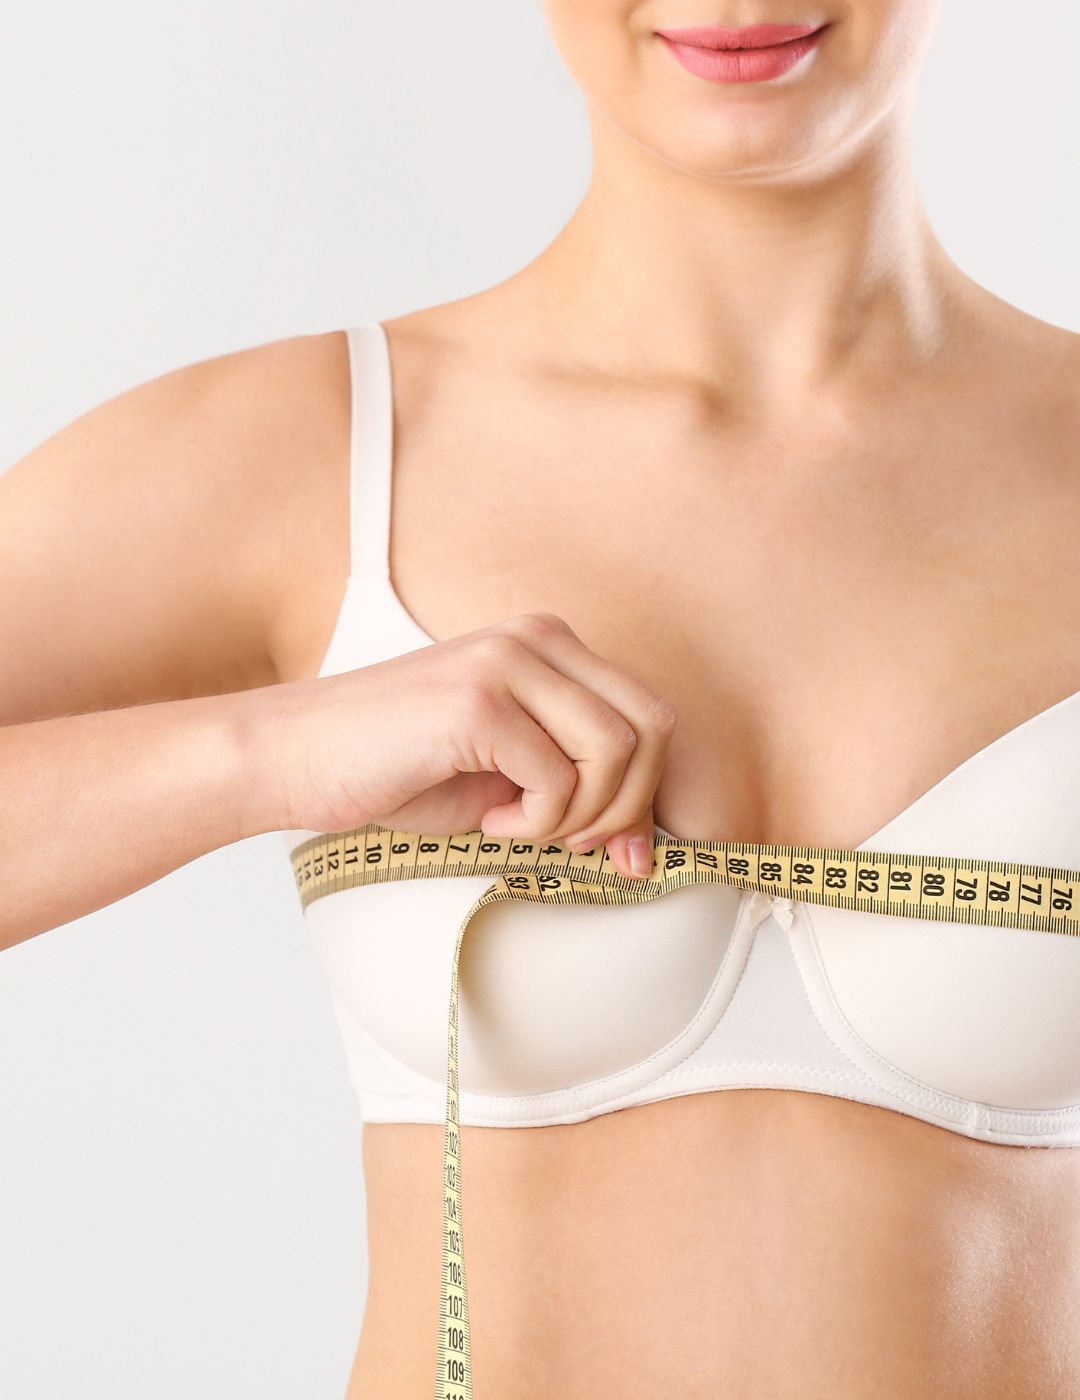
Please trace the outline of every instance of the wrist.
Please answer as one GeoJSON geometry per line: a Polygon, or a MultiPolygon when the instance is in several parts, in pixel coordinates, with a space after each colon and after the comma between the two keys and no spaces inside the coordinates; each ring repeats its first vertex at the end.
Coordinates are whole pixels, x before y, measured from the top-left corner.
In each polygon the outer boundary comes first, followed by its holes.
{"type": "Polygon", "coordinates": [[[227,774],[227,788],[237,833],[235,839],[288,828],[285,750],[286,714],[293,684],[285,682],[219,696],[219,740],[222,767],[227,774]]]}

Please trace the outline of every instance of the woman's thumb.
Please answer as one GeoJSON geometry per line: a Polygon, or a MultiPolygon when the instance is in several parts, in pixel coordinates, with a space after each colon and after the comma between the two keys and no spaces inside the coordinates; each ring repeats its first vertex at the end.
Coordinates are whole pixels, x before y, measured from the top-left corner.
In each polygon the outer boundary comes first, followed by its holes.
{"type": "Polygon", "coordinates": [[[606,844],[611,859],[622,874],[635,878],[646,878],[652,874],[654,863],[654,821],[651,806],[638,822],[609,839],[606,844]]]}

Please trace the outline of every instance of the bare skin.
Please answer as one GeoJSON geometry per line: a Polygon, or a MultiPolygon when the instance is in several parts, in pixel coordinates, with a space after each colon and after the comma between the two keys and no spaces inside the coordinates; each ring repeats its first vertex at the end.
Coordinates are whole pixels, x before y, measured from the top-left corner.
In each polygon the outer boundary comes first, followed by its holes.
{"type": "MultiPolygon", "coordinates": [[[[974,1142],[902,1115],[823,1095],[771,1090],[735,1090],[660,1101],[567,1126],[507,1130],[466,1127],[463,1134],[464,1198],[476,1393],[534,1400],[554,1394],[575,1399],[618,1391],[634,1400],[663,1395],[740,1400],[853,1400],[857,1397],[1058,1400],[1077,1394],[1080,1362],[1075,1325],[1080,1299],[1077,1153],[974,1142]]],[[[425,1124],[367,1124],[363,1130],[370,1275],[368,1300],[348,1400],[406,1400],[431,1390],[433,1336],[438,1337],[441,1130],[425,1124]]]]}

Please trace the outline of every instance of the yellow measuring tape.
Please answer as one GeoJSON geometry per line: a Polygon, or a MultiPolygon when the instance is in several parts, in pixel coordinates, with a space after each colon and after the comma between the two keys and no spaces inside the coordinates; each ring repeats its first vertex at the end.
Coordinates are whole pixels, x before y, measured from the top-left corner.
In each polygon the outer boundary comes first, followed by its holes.
{"type": "Polygon", "coordinates": [[[316,899],[355,886],[394,880],[456,875],[491,877],[494,882],[472,905],[459,927],[452,965],[449,1014],[445,1135],[443,1260],[436,1400],[472,1400],[471,1348],[462,1223],[458,1053],[458,963],[466,927],[480,908],[507,899],[553,904],[629,904],[650,900],[687,884],[722,883],[814,903],[877,913],[994,925],[1076,936],[1080,933],[1080,872],[1054,867],[987,860],[708,840],[688,842],[654,831],[652,876],[638,880],[619,874],[603,846],[575,855],[558,843],[486,836],[479,830],[443,836],[396,831],[371,823],[358,829],[310,838],[291,853],[302,909],[316,899]]]}

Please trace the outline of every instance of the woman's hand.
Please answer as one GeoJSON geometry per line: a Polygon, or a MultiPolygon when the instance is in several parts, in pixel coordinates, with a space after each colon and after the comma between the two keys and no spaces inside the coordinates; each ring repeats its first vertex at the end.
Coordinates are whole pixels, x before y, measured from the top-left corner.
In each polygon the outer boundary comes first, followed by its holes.
{"type": "Polygon", "coordinates": [[[282,828],[340,832],[372,822],[402,830],[441,834],[480,829],[487,835],[558,841],[577,851],[606,843],[612,861],[623,875],[647,875],[652,869],[653,801],[676,718],[671,704],[589,649],[562,619],[550,613],[529,613],[344,674],[272,687],[271,760],[276,765],[282,828]]]}

